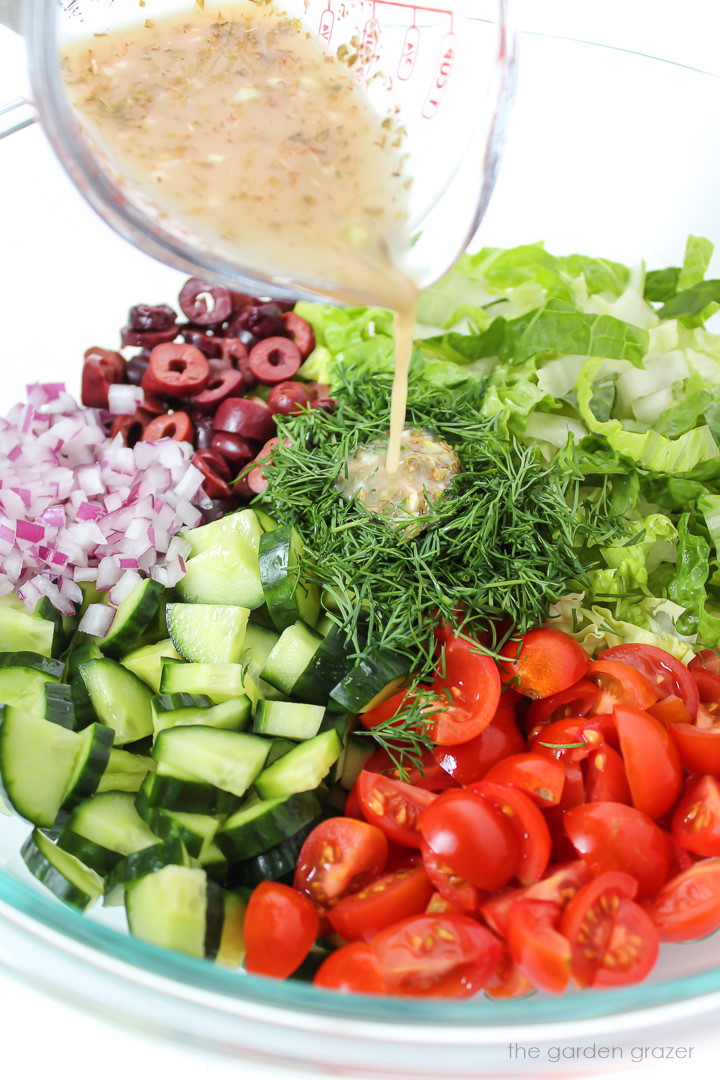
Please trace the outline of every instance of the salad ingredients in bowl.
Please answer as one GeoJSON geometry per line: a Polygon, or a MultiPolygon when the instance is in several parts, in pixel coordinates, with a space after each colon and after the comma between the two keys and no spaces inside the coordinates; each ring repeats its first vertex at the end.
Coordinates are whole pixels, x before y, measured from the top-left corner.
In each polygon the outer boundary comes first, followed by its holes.
{"type": "Polygon", "coordinates": [[[403,493],[389,498],[381,451],[387,443],[393,353],[392,316],[383,310],[296,304],[294,310],[191,280],[180,296],[186,324],[166,305],[135,305],[117,351],[94,346],[85,356],[81,409],[60,386],[35,387],[5,421],[0,619],[0,777],[8,806],[33,826],[21,853],[27,868],[62,900],[78,908],[123,906],[131,934],[148,942],[256,974],[306,979],[321,989],[381,995],[509,998],[636,983],[651,975],[661,943],[695,940],[720,926],[717,712],[720,694],[717,519],[720,346],[705,324],[720,300],[716,282],[704,280],[712,247],[691,237],[683,266],[649,273],[597,258],[552,256],[540,245],[470,255],[422,297],[408,395],[403,493]]]}

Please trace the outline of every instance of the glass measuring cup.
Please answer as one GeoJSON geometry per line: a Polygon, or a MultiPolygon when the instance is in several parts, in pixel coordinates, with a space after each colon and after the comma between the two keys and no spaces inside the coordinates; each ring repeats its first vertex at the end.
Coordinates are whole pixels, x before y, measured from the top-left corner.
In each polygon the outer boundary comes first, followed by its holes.
{"type": "MultiPolygon", "coordinates": [[[[420,288],[438,278],[467,246],[483,215],[494,184],[514,83],[514,44],[505,0],[312,0],[279,0],[277,7],[297,19],[329,51],[352,47],[360,56],[353,73],[381,116],[393,114],[405,130],[406,174],[411,178],[408,235],[414,238],[400,267],[420,288]]],[[[82,37],[110,32],[139,18],[150,19],[192,7],[174,0],[147,0],[142,8],[126,0],[23,0],[21,25],[28,44],[33,95],[41,123],[70,178],[101,217],[126,239],[150,255],[192,275],[222,282],[249,292],[269,291],[278,296],[319,298],[337,293],[337,283],[257,260],[235,246],[193,230],[186,222],[164,214],[146,190],[131,184],[74,112],[66,92],[59,60],[63,47],[82,37]]],[[[372,302],[373,298],[359,294],[355,302],[372,302]]]]}

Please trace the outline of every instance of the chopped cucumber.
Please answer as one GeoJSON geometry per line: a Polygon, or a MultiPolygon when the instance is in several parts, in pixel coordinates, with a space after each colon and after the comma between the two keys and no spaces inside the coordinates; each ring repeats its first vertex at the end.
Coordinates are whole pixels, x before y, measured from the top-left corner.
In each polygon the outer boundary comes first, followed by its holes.
{"type": "Polygon", "coordinates": [[[186,725],[199,725],[233,731],[244,731],[249,725],[252,712],[251,702],[247,694],[215,705],[211,704],[207,707],[182,707],[174,709],[158,709],[155,701],[153,705],[153,725],[155,734],[167,728],[186,725]]]}
{"type": "Polygon", "coordinates": [[[150,578],[145,578],[138,582],[127,597],[118,605],[108,634],[96,642],[98,646],[105,655],[118,658],[138,643],[156,613],[164,594],[164,586],[150,578]]]}
{"type": "Polygon", "coordinates": [[[299,741],[310,739],[317,735],[325,713],[325,707],[297,702],[259,701],[253,721],[253,732],[269,736],[278,736],[299,741]]]}
{"type": "Polygon", "coordinates": [[[133,794],[111,791],[88,798],[74,809],[63,826],[57,841],[58,846],[76,857],[87,866],[101,875],[107,875],[124,856],[158,843],[158,839],[139,815],[135,807],[133,794]]]}
{"type": "Polygon", "coordinates": [[[169,663],[165,661],[160,685],[161,693],[202,693],[208,696],[214,704],[218,704],[247,694],[254,706],[260,696],[257,685],[241,664],[233,664],[169,663]]]}
{"type": "Polygon", "coordinates": [[[79,675],[98,721],[114,731],[114,743],[121,746],[139,740],[153,733],[152,712],[152,694],[148,686],[129,670],[113,659],[91,660],[79,666],[79,675]]]}
{"type": "Polygon", "coordinates": [[[262,772],[254,782],[255,789],[262,799],[285,797],[296,793],[315,790],[341,755],[342,741],[337,731],[333,728],[301,743],[262,772]]]}
{"type": "Polygon", "coordinates": [[[265,665],[260,674],[262,679],[287,695],[291,694],[297,682],[309,665],[323,640],[314,630],[302,621],[297,621],[284,630],[266,658],[265,665]]]}
{"type": "Polygon", "coordinates": [[[253,735],[197,726],[168,728],[158,734],[152,753],[158,763],[160,772],[181,777],[187,775],[241,798],[263,770],[269,751],[269,741],[253,735]]]}
{"type": "Polygon", "coordinates": [[[82,745],[79,734],[44,719],[9,706],[0,707],[0,783],[10,807],[21,817],[40,827],[49,828],[53,826],[75,776],[76,762],[82,745]]]}
{"type": "Polygon", "coordinates": [[[121,658],[121,663],[150,686],[155,693],[159,693],[163,658],[169,658],[180,662],[181,659],[170,638],[166,638],[153,644],[140,647],[121,658]]]}
{"type": "Polygon", "coordinates": [[[320,592],[318,586],[303,580],[300,569],[303,547],[301,538],[294,528],[288,525],[262,535],[259,544],[259,566],[264,598],[275,626],[281,631],[299,620],[313,627],[318,620],[320,608],[320,592]]]}
{"type": "Polygon", "coordinates": [[[287,838],[294,835],[303,827],[320,816],[321,807],[313,792],[304,792],[285,798],[281,797],[267,800],[250,800],[226,820],[215,836],[217,844],[231,861],[244,861],[272,848],[287,838]]]}
{"type": "Polygon", "coordinates": [[[21,602],[15,603],[1,602],[0,607],[0,653],[13,652],[27,652],[38,653],[48,657],[52,657],[55,626],[52,622],[29,613],[21,602]]]}
{"type": "Polygon", "coordinates": [[[126,887],[125,898],[129,929],[132,935],[151,944],[197,957],[214,956],[220,947],[224,914],[223,892],[208,879],[204,870],[185,866],[168,865],[131,883],[126,887]]]}
{"type": "Polygon", "coordinates": [[[153,759],[145,755],[118,749],[113,747],[110,752],[108,763],[97,788],[98,793],[110,791],[117,791],[133,793],[138,792],[146,776],[155,772],[156,764],[153,759]]]}
{"type": "Polygon", "coordinates": [[[244,607],[216,604],[173,603],[167,605],[166,614],[168,632],[177,652],[185,660],[204,663],[238,663],[241,659],[250,609],[244,607]]]}
{"type": "Polygon", "coordinates": [[[74,856],[54,845],[52,841],[36,828],[21,848],[21,855],[29,871],[59,899],[71,906],[84,910],[97,901],[103,892],[103,879],[74,856]]]}
{"type": "Polygon", "coordinates": [[[410,672],[411,664],[408,658],[385,648],[376,647],[367,650],[350,671],[332,690],[331,698],[351,713],[361,713],[380,704],[400,690],[410,672]]]}
{"type": "Polygon", "coordinates": [[[217,520],[184,532],[183,537],[190,545],[190,556],[193,557],[206,551],[222,548],[225,543],[240,540],[257,553],[259,541],[263,531],[254,509],[248,508],[225,515],[217,520]]]}

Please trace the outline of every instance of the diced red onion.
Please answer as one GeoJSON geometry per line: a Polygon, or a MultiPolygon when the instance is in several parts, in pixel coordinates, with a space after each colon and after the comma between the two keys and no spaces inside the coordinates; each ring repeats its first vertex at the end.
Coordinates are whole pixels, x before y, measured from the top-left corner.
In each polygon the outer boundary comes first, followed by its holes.
{"type": "Polygon", "coordinates": [[[138,406],[142,404],[144,397],[144,391],[138,386],[127,384],[118,383],[109,385],[108,393],[109,413],[115,415],[129,415],[134,413],[138,406]]]}
{"type": "Polygon", "coordinates": [[[82,632],[93,636],[102,637],[106,636],[112,624],[116,610],[108,604],[89,604],[77,628],[82,632]]]}
{"type": "MultiPolygon", "coordinates": [[[[185,541],[172,542],[179,529],[198,525],[202,516],[193,502],[200,502],[199,473],[190,463],[192,446],[170,439],[138,443],[133,449],[124,446],[120,437],[110,440],[101,424],[111,414],[79,407],[61,383],[30,386],[26,403],[17,403],[0,423],[0,596],[15,590],[31,610],[42,595],[67,614],[82,596],[78,583],[94,581],[100,591],[111,590],[116,602],[130,584],[146,574],[174,585],[184,572],[185,541]]],[[[118,387],[130,391],[135,404],[140,396],[136,388],[118,387]]],[[[101,605],[106,620],[108,605],[101,605]]]]}
{"type": "Polygon", "coordinates": [[[123,572],[119,580],[109,591],[109,597],[111,604],[117,606],[130,595],[132,591],[141,580],[140,574],[134,570],[128,569],[123,572]]]}

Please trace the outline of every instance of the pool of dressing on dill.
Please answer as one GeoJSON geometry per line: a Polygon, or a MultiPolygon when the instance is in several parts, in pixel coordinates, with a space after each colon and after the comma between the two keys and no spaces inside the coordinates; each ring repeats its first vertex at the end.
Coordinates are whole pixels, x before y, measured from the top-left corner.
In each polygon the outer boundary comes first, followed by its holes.
{"type": "Polygon", "coordinates": [[[328,282],[319,290],[338,302],[388,307],[396,312],[396,373],[387,468],[393,474],[399,463],[418,288],[399,265],[408,246],[407,188],[410,183],[403,170],[402,135],[393,118],[376,114],[343,55],[327,54],[302,25],[269,4],[232,0],[221,9],[208,5],[75,42],[63,51],[63,70],[69,97],[90,136],[129,194],[134,186],[165,217],[237,253],[262,276],[273,274],[308,283],[328,282]]]}

